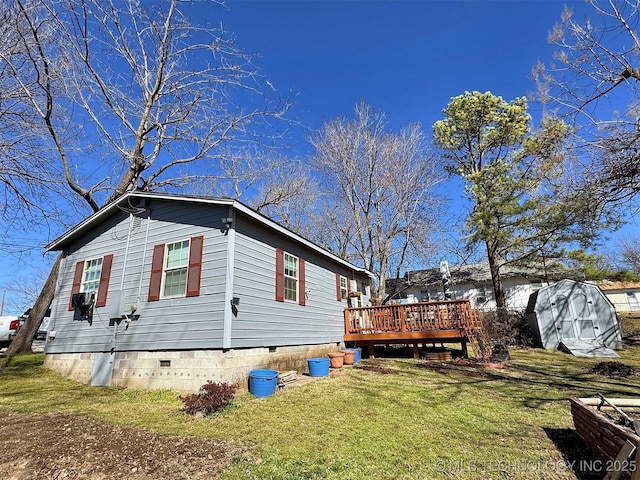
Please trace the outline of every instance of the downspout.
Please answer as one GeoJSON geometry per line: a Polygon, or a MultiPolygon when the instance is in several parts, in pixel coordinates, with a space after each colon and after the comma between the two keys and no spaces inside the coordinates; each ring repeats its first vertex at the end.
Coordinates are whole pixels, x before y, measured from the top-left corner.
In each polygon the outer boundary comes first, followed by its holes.
{"type": "Polygon", "coordinates": [[[234,303],[233,291],[234,281],[235,255],[235,222],[236,220],[234,207],[229,207],[229,217],[223,221],[227,221],[226,225],[227,229],[225,234],[227,237],[227,257],[225,281],[224,306],[223,315],[223,331],[222,346],[223,350],[229,350],[231,347],[231,335],[234,312],[237,312],[237,307],[234,303]]]}
{"type": "Polygon", "coordinates": [[[138,308],[140,304],[143,282],[144,270],[148,245],[149,227],[151,219],[151,208],[147,208],[147,216],[145,236],[144,241],[144,245],[142,255],[141,267],[139,284],[137,297],[136,300],[136,307],[138,308]]]}
{"type": "Polygon", "coordinates": [[[129,226],[127,234],[127,238],[124,255],[122,271],[121,277],[120,288],[120,292],[122,292],[124,288],[124,283],[127,267],[128,258],[133,227],[133,213],[129,213],[129,226]]]}

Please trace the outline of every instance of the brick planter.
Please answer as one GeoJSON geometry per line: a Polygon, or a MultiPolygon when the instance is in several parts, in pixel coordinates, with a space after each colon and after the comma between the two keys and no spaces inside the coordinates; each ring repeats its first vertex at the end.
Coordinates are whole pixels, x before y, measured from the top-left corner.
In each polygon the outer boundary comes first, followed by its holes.
{"type": "MultiPolygon", "coordinates": [[[[638,445],[640,437],[630,429],[619,424],[609,418],[602,412],[596,409],[600,402],[600,398],[570,398],[572,416],[577,433],[588,447],[599,456],[603,462],[613,462],[627,440],[633,444],[638,445]]],[[[624,411],[625,407],[633,407],[640,408],[640,400],[634,399],[610,399],[613,403],[624,411]]],[[[607,409],[605,404],[603,411],[611,412],[615,417],[619,416],[611,408],[607,409]]]]}

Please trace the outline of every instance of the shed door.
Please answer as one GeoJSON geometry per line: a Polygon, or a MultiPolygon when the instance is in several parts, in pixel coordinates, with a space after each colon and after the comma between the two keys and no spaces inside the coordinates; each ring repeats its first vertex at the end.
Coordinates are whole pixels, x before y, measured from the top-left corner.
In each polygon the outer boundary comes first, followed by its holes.
{"type": "Polygon", "coordinates": [[[555,321],[556,329],[560,340],[570,340],[579,338],[574,327],[573,315],[571,314],[569,298],[564,294],[557,294],[552,300],[553,317],[555,321]]]}
{"type": "Polygon", "coordinates": [[[587,292],[577,292],[570,297],[571,303],[571,309],[574,315],[579,338],[584,339],[594,339],[596,336],[594,327],[595,313],[591,299],[587,292]]]}
{"type": "Polygon", "coordinates": [[[595,314],[591,299],[587,292],[574,289],[569,295],[565,294],[558,294],[552,303],[558,333],[561,340],[581,339],[587,340],[596,338],[594,326],[595,314]]]}

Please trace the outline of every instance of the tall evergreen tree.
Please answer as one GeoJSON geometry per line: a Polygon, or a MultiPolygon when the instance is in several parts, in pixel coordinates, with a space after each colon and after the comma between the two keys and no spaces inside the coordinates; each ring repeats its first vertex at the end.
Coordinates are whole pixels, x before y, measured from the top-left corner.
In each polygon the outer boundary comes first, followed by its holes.
{"type": "Polygon", "coordinates": [[[544,119],[538,131],[532,132],[526,99],[520,98],[508,102],[491,93],[467,92],[453,98],[443,112],[445,118],[434,124],[434,143],[440,150],[449,173],[463,177],[472,208],[467,218],[468,242],[482,242],[486,248],[498,311],[506,310],[506,298],[500,270],[507,264],[533,264],[542,256],[550,256],[568,243],[589,243],[598,233],[589,200],[585,198],[563,196],[560,189],[565,153],[565,142],[569,134],[567,126],[559,120],[544,119]]]}

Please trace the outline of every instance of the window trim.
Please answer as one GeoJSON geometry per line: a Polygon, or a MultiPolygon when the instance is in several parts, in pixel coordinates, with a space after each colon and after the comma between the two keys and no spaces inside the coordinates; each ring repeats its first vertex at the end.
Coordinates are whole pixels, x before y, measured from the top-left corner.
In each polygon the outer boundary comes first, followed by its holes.
{"type": "Polygon", "coordinates": [[[203,252],[204,236],[201,235],[188,238],[189,244],[189,255],[187,265],[187,276],[185,289],[185,293],[180,295],[164,296],[165,276],[165,265],[168,245],[184,242],[185,239],[173,241],[155,245],[153,249],[149,282],[148,301],[157,301],[164,299],[191,297],[195,297],[200,295],[203,258],[203,252]]]}
{"type": "Polygon", "coordinates": [[[162,267],[162,275],[160,289],[160,298],[162,299],[181,298],[186,296],[187,286],[188,280],[189,260],[191,245],[191,238],[179,240],[172,242],[164,243],[162,267]],[[184,284],[181,292],[176,294],[168,295],[166,293],[167,284],[166,283],[168,273],[178,271],[185,270],[185,275],[184,284]],[[186,248],[187,252],[187,257],[183,264],[182,263],[176,266],[168,267],[169,257],[171,252],[170,247],[176,245],[180,245],[180,249],[186,248]],[[186,246],[183,245],[186,241],[186,246]]]}
{"type": "Polygon", "coordinates": [[[336,273],[335,275],[336,281],[335,279],[336,285],[336,300],[341,302],[348,299],[348,280],[346,276],[336,273]],[[344,286],[342,285],[344,280],[344,286]]]}
{"type": "Polygon", "coordinates": [[[284,252],[284,271],[284,302],[298,303],[300,295],[299,288],[299,280],[300,276],[299,267],[299,257],[298,257],[287,252],[284,252]],[[293,259],[295,266],[294,275],[287,274],[287,259],[293,259]],[[294,289],[288,289],[287,287],[287,279],[294,281],[294,289]],[[294,294],[296,298],[287,298],[287,293],[290,292],[294,294]]]}
{"type": "Polygon", "coordinates": [[[293,303],[297,303],[302,306],[306,306],[306,264],[304,259],[300,257],[284,251],[284,250],[276,248],[275,263],[275,300],[279,302],[293,303]],[[295,301],[285,299],[285,254],[295,258],[297,258],[297,283],[296,294],[297,298],[295,301]]]}
{"type": "Polygon", "coordinates": [[[103,262],[103,257],[93,257],[95,258],[88,259],[84,261],[84,265],[80,287],[80,293],[87,292],[97,292],[99,288],[100,284],[100,279],[102,274],[103,262]],[[96,267],[97,275],[96,279],[89,281],[86,280],[86,276],[92,266],[91,263],[99,261],[99,269],[96,267]],[[87,290],[87,286],[90,285],[96,284],[96,289],[87,290]]]}

